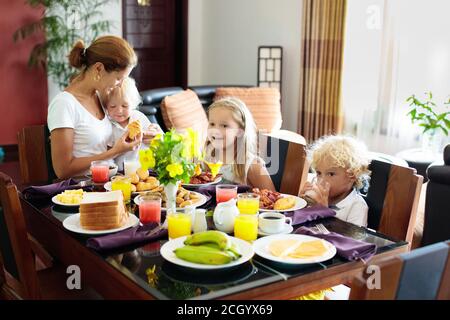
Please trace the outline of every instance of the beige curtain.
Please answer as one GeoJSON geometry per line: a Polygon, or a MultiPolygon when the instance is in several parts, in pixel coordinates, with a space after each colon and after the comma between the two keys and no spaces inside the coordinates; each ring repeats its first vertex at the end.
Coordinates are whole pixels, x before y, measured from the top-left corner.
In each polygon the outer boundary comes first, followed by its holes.
{"type": "Polygon", "coordinates": [[[309,143],[325,134],[340,133],[342,129],[343,117],[342,107],[341,80],[343,60],[344,36],[346,9],[346,0],[303,0],[303,16],[301,70],[299,114],[298,125],[298,132],[304,136],[309,143]]]}

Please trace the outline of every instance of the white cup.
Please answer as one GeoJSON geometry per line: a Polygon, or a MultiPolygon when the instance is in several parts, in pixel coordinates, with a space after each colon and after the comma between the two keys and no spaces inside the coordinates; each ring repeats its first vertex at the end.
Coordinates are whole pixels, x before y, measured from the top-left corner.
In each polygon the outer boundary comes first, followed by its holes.
{"type": "Polygon", "coordinates": [[[141,166],[139,161],[134,161],[136,160],[131,161],[127,160],[125,161],[124,162],[124,172],[125,176],[129,176],[137,171],[141,166]]]}
{"type": "Polygon", "coordinates": [[[266,233],[273,233],[273,234],[282,232],[285,228],[285,224],[291,225],[293,220],[289,217],[286,217],[284,214],[276,212],[265,212],[260,214],[259,215],[259,229],[266,233]]]}

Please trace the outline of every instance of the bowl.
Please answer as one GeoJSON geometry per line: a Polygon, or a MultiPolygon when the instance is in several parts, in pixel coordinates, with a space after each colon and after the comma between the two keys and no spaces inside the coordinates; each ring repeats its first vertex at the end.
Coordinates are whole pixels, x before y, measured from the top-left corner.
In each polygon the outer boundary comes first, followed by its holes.
{"type": "Polygon", "coordinates": [[[111,178],[111,177],[116,175],[118,171],[118,166],[115,164],[111,165],[109,167],[109,178],[111,178]]]}

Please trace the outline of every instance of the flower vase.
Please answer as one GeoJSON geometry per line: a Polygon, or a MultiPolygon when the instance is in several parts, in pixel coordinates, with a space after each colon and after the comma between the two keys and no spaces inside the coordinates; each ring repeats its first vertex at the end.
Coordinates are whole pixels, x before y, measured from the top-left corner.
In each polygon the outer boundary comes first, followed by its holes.
{"type": "Polygon", "coordinates": [[[422,151],[424,154],[433,155],[440,154],[441,150],[442,136],[438,130],[428,130],[423,134],[422,139],[422,151]]]}
{"type": "Polygon", "coordinates": [[[165,185],[164,186],[164,190],[166,197],[166,212],[175,212],[176,210],[176,198],[178,189],[180,182],[180,181],[175,182],[177,183],[169,183],[165,185]]]}

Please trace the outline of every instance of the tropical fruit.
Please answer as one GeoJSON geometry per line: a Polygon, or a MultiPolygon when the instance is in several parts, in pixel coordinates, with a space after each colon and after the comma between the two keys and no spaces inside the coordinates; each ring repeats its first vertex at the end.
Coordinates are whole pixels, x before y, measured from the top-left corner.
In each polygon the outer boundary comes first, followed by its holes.
{"type": "Polygon", "coordinates": [[[237,245],[231,241],[230,237],[226,233],[218,231],[212,230],[210,231],[200,232],[187,237],[184,242],[185,246],[175,249],[174,252],[177,257],[183,260],[195,263],[203,264],[218,265],[230,263],[232,261],[239,259],[242,255],[237,245]]]}

